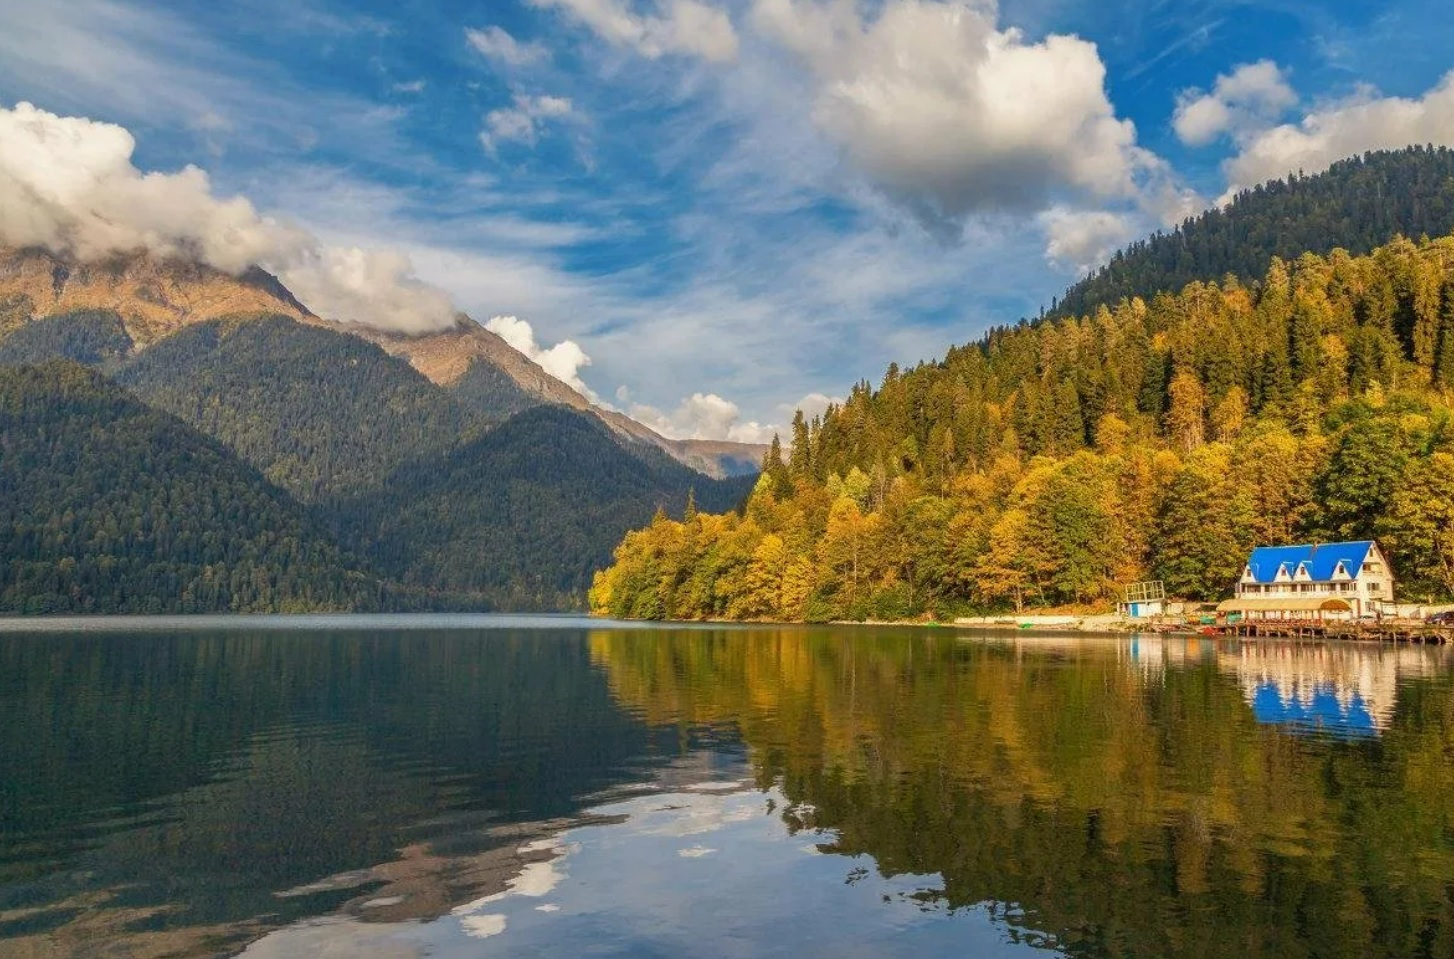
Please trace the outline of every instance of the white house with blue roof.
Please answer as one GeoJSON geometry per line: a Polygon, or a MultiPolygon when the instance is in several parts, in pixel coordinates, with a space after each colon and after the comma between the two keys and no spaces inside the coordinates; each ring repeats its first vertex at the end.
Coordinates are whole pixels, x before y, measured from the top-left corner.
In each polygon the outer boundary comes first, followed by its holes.
{"type": "Polygon", "coordinates": [[[1375,542],[1363,541],[1255,548],[1236,587],[1236,598],[1220,604],[1220,612],[1237,613],[1248,619],[1326,619],[1353,618],[1377,612],[1394,600],[1394,579],[1388,561],[1375,542]]]}

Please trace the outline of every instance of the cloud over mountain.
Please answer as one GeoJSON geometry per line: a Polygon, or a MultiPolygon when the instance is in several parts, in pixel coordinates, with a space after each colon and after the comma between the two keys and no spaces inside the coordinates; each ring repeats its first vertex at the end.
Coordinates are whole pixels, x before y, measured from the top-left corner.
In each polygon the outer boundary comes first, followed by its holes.
{"type": "Polygon", "coordinates": [[[1210,93],[1192,88],[1179,94],[1172,126],[1181,142],[1195,146],[1206,145],[1227,134],[1237,138],[1246,137],[1272,125],[1298,102],[1298,96],[1287,82],[1285,71],[1270,59],[1241,65],[1230,73],[1218,76],[1210,93]]]}
{"type": "Polygon", "coordinates": [[[1371,150],[1399,148],[1411,144],[1431,143],[1454,146],[1454,70],[1418,98],[1381,97],[1367,87],[1352,97],[1318,106],[1297,122],[1270,127],[1245,141],[1240,152],[1225,163],[1229,193],[1300,170],[1311,172],[1322,170],[1337,160],[1371,150]]]}
{"type": "Polygon", "coordinates": [[[141,171],[133,163],[135,139],[121,126],[78,117],[62,117],[22,102],[11,108],[0,107],[0,245],[36,246],[89,261],[115,253],[145,250],[155,255],[189,257],[226,272],[239,273],[255,263],[273,271],[316,312],[331,319],[406,332],[424,332],[452,325],[456,313],[448,295],[415,278],[407,256],[386,251],[327,247],[302,227],[260,214],[245,197],[215,197],[207,172],[190,165],[176,172],[141,171]]]}
{"type": "Polygon", "coordinates": [[[591,365],[591,359],[579,345],[571,340],[564,340],[548,348],[541,348],[536,340],[534,331],[530,323],[515,316],[495,316],[484,324],[485,328],[499,336],[510,346],[537,364],[547,373],[594,401],[596,396],[580,377],[580,370],[591,365]]]}

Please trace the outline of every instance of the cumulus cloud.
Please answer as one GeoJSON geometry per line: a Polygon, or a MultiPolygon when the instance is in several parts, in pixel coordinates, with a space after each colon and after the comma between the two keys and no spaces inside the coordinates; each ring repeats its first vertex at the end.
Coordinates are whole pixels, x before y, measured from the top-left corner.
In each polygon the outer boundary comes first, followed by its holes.
{"type": "Polygon", "coordinates": [[[591,364],[591,359],[578,344],[571,340],[564,340],[548,348],[540,348],[530,323],[515,316],[495,316],[484,324],[485,328],[499,336],[510,346],[536,363],[547,373],[570,386],[594,402],[597,397],[580,377],[580,371],[591,364]]]}
{"type": "Polygon", "coordinates": [[[1240,65],[1229,74],[1218,75],[1210,93],[1195,89],[1181,91],[1173,119],[1173,128],[1181,142],[1194,146],[1206,145],[1225,135],[1240,139],[1270,127],[1298,102],[1298,97],[1287,81],[1285,71],[1272,61],[1264,59],[1253,63],[1240,65]]]}
{"type": "Polygon", "coordinates": [[[776,427],[752,421],[741,423],[741,410],[736,404],[713,393],[695,393],[683,399],[674,410],[667,412],[647,404],[630,402],[629,392],[624,387],[617,391],[617,398],[629,404],[628,415],[666,437],[674,439],[692,438],[750,443],[768,443],[778,431],[776,427]]]}
{"type": "Polygon", "coordinates": [[[790,418],[798,411],[801,411],[807,420],[822,415],[830,405],[841,405],[844,400],[840,397],[830,396],[820,392],[813,392],[806,395],[795,404],[787,404],[779,408],[790,418]]]}
{"type": "Polygon", "coordinates": [[[538,42],[521,43],[505,30],[493,25],[482,30],[470,28],[465,29],[466,39],[470,46],[487,59],[512,67],[521,67],[542,61],[549,57],[549,51],[538,42]]]}
{"type": "Polygon", "coordinates": [[[454,322],[457,313],[449,296],[415,277],[410,259],[401,253],[353,248],[324,248],[313,249],[295,265],[279,270],[280,279],[301,301],[331,318],[410,333],[423,333],[448,327],[454,322]]]}
{"type": "Polygon", "coordinates": [[[507,142],[517,142],[533,147],[538,143],[541,129],[546,121],[570,116],[573,111],[571,99],[561,97],[515,94],[513,107],[493,110],[485,118],[485,128],[481,134],[481,142],[492,155],[496,152],[500,144],[507,142]]]}
{"type": "Polygon", "coordinates": [[[20,102],[14,109],[0,108],[0,239],[10,246],[40,246],[90,259],[113,252],[146,248],[162,255],[189,255],[226,271],[237,273],[260,260],[277,254],[289,259],[308,249],[310,238],[304,232],[260,215],[245,198],[214,199],[207,173],[191,165],[174,174],[142,173],[131,162],[136,142],[125,128],[74,117],[61,117],[20,102]]]}
{"type": "Polygon", "coordinates": [[[557,9],[579,21],[613,45],[630,47],[649,59],[655,59],[667,54],[681,54],[697,56],[709,61],[726,62],[737,58],[739,41],[730,19],[723,10],[695,0],[664,0],[658,4],[658,14],[645,16],[635,13],[621,0],[529,0],[536,7],[557,9]]]}
{"type": "Polygon", "coordinates": [[[1260,132],[1241,143],[1239,153],[1224,164],[1230,195],[1238,190],[1301,170],[1310,172],[1323,169],[1338,160],[1367,151],[1427,143],[1454,145],[1454,70],[1419,98],[1381,97],[1368,88],[1348,99],[1327,104],[1308,112],[1299,122],[1282,124],[1260,132]]]}
{"type": "Polygon", "coordinates": [[[1047,237],[1046,257],[1055,267],[1083,275],[1105,262],[1115,250],[1139,232],[1137,218],[1128,214],[1098,210],[1085,211],[1057,207],[1046,212],[1041,218],[1047,237]]]}
{"type": "Polygon", "coordinates": [[[1100,198],[1134,198],[1138,177],[1154,158],[1136,146],[1134,124],[1118,118],[1105,92],[1106,71],[1094,44],[1075,37],[1054,35],[1032,44],[1017,30],[996,28],[997,6],[983,0],[888,0],[873,21],[864,20],[858,4],[823,0],[756,0],[753,19],[759,30],[794,53],[814,80],[814,122],[883,190],[918,213],[927,223],[943,225],[977,211],[1036,210],[1065,191],[1100,198]]]}
{"type": "Polygon", "coordinates": [[[90,261],[111,254],[145,250],[155,255],[186,257],[236,275],[256,263],[274,271],[316,312],[331,319],[412,333],[446,327],[454,322],[455,312],[447,295],[415,278],[407,256],[395,253],[325,247],[306,230],[260,214],[246,199],[214,197],[207,173],[192,165],[174,173],[142,172],[132,162],[136,141],[125,128],[78,117],[62,117],[21,102],[12,109],[0,107],[0,245],[37,246],[90,261]]]}

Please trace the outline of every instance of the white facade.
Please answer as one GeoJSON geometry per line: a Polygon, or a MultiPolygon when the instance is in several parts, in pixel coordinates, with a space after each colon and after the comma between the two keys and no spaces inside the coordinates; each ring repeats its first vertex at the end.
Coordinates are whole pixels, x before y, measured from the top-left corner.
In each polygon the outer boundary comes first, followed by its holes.
{"type": "MultiPolygon", "coordinates": [[[[1237,599],[1268,600],[1283,598],[1295,601],[1331,599],[1341,600],[1349,603],[1352,618],[1375,613],[1394,602],[1394,578],[1387,559],[1376,544],[1371,544],[1360,566],[1350,570],[1343,561],[1337,563],[1329,579],[1313,580],[1308,562],[1300,562],[1290,568],[1286,563],[1279,566],[1271,582],[1259,582],[1250,564],[1246,568],[1236,588],[1237,599]]],[[[1281,618],[1274,615],[1264,615],[1259,618],[1281,618]]]]}

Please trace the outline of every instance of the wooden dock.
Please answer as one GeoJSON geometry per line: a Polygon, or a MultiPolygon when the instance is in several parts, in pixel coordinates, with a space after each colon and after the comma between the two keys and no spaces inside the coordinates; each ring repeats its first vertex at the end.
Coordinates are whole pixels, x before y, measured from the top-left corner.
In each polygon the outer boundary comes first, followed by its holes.
{"type": "Polygon", "coordinates": [[[1252,639],[1326,639],[1371,642],[1444,645],[1454,641],[1454,627],[1431,625],[1415,621],[1397,621],[1374,623],[1354,621],[1251,620],[1234,623],[1217,624],[1214,628],[1218,635],[1252,639]]]}

